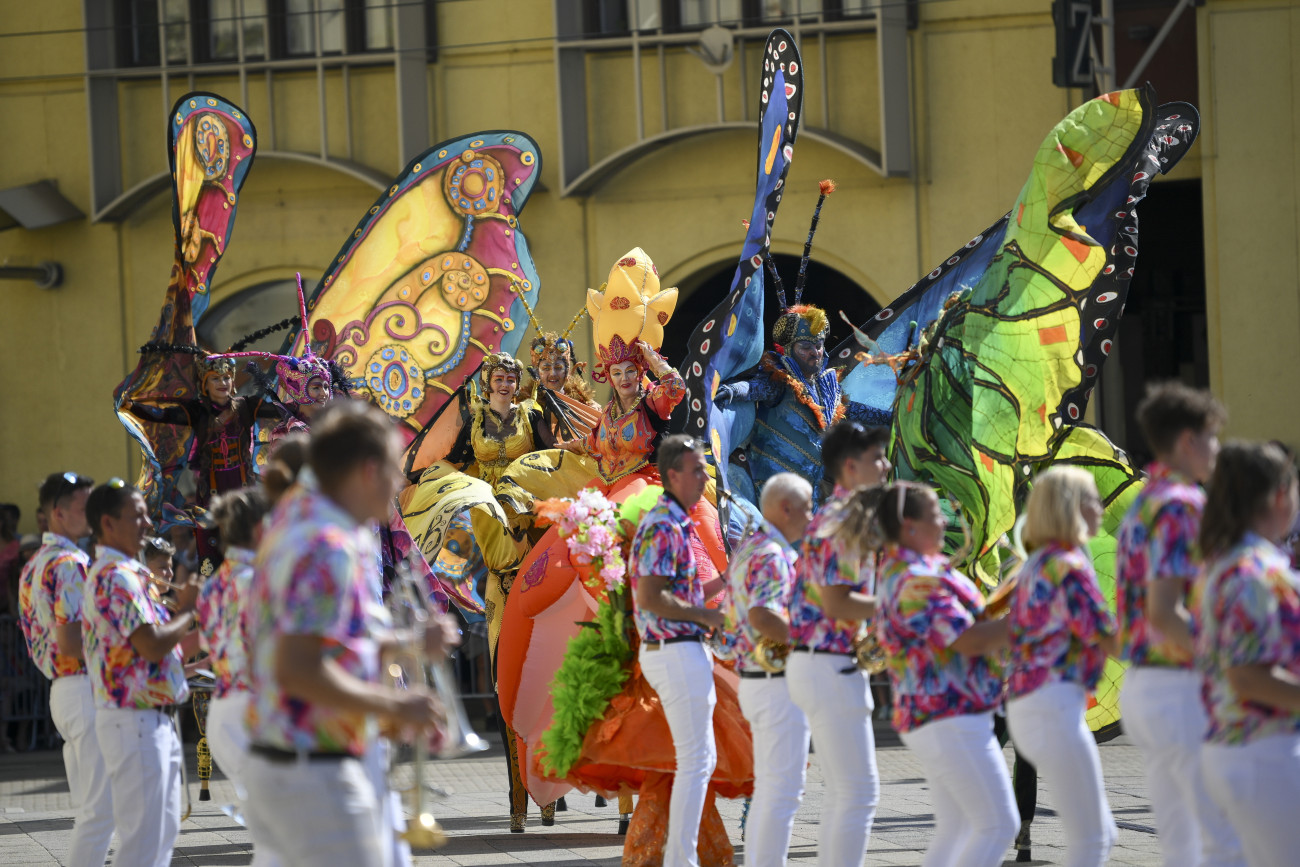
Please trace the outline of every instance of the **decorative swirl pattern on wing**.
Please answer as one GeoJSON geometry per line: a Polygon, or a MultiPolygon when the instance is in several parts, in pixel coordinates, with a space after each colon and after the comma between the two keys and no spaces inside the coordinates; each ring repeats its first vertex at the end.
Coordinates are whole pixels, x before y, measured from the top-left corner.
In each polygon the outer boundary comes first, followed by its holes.
{"type": "Polygon", "coordinates": [[[463,137],[434,146],[411,162],[363,216],[311,294],[308,306],[309,329],[302,329],[286,344],[285,353],[300,351],[309,333],[316,353],[340,363],[357,392],[373,401],[396,419],[409,445],[429,429],[452,395],[492,352],[518,352],[527,316],[521,294],[535,305],[540,283],[518,217],[539,177],[541,165],[539,147],[525,134],[513,131],[490,131],[463,137]],[[392,349],[393,357],[376,357],[392,349]]]}
{"type": "MultiPolygon", "coordinates": [[[[169,164],[172,176],[172,214],[176,249],[157,325],[151,333],[149,344],[197,347],[194,327],[208,307],[212,277],[233,233],[238,195],[255,158],[256,130],[243,110],[214,94],[193,91],[178,99],[169,115],[169,164]]],[[[153,519],[165,531],[187,507],[184,497],[176,488],[178,473],[185,467],[192,437],[189,428],[137,421],[119,410],[117,416],[144,454],[138,486],[144,491],[153,519]]],[[[192,354],[154,351],[144,353],[135,369],[114,391],[115,409],[123,400],[176,401],[196,396],[192,354]]]]}

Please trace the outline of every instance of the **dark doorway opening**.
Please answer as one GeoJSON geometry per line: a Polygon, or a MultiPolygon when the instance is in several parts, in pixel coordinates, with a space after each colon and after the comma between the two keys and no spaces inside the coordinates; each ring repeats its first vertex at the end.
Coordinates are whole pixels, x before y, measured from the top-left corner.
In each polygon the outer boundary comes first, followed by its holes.
{"type": "Polygon", "coordinates": [[[1098,410],[1101,427],[1114,442],[1127,450],[1136,465],[1142,466],[1152,458],[1136,422],[1136,409],[1149,383],[1175,379],[1197,388],[1209,387],[1209,369],[1201,183],[1200,179],[1152,184],[1146,199],[1136,208],[1139,218],[1138,261],[1116,337],[1116,349],[1103,369],[1098,410]]]}
{"type": "MultiPolygon", "coordinates": [[[[710,266],[680,282],[684,295],[665,330],[663,354],[672,364],[680,364],[685,357],[689,336],[730,290],[736,267],[735,261],[710,266]]],[[[802,302],[821,307],[827,311],[830,321],[830,334],[827,340],[828,350],[850,334],[850,329],[838,315],[841,310],[856,324],[861,324],[880,310],[880,306],[865,289],[838,270],[812,260],[808,266],[802,302]]],[[[800,262],[800,256],[776,254],[773,258],[791,302],[800,262]]],[[[767,296],[764,300],[764,323],[765,349],[770,347],[766,340],[780,311],[776,294],[769,275],[765,272],[767,296]]]]}

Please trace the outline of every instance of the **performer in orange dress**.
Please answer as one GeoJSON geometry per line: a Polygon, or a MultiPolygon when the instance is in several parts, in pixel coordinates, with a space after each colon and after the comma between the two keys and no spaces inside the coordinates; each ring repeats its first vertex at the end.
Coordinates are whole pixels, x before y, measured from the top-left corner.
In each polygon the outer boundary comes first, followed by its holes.
{"type": "MultiPolygon", "coordinates": [[[[658,696],[634,666],[624,689],[587,731],[580,756],[563,777],[548,776],[536,754],[540,738],[553,722],[550,684],[581,621],[590,621],[596,603],[570,563],[567,547],[553,527],[523,559],[505,609],[497,658],[498,692],[503,715],[518,734],[521,763],[530,794],[537,803],[547,803],[573,787],[605,794],[641,792],[625,846],[624,864],[648,865],[662,862],[675,751],[658,696]]],[[[676,300],[676,289],[660,290],[657,274],[649,258],[638,248],[617,262],[603,291],[590,290],[588,300],[599,358],[593,379],[610,381],[615,391],[590,436],[557,444],[558,448],[591,456],[600,476],[591,484],[616,503],[623,503],[660,484],[653,456],[670,414],[686,395],[681,376],[655,351],[676,300]],[[656,377],[647,386],[646,373],[656,377]]],[[[713,719],[719,755],[698,840],[702,864],[731,864],[732,850],[713,801],[715,794],[736,798],[753,790],[751,735],[739,710],[734,675],[715,672],[718,705],[713,719]]],[[[718,571],[725,561],[711,490],[690,512],[696,531],[692,540],[706,595],[715,595],[723,584],[718,571]]]]}

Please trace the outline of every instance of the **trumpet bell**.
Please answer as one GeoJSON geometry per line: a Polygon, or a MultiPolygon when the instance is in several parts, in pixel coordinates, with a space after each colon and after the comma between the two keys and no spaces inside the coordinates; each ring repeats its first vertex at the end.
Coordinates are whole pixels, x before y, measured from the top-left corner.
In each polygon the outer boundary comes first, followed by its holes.
{"type": "Polygon", "coordinates": [[[457,689],[446,666],[442,665],[434,665],[429,668],[433,687],[447,712],[446,735],[437,752],[438,759],[452,759],[486,751],[490,748],[486,741],[473,730],[457,689]]]}
{"type": "Polygon", "coordinates": [[[887,666],[887,657],[880,643],[874,630],[869,630],[856,640],[853,647],[854,656],[857,667],[873,676],[883,673],[887,666]]]}
{"type": "Polygon", "coordinates": [[[427,850],[440,848],[447,843],[447,835],[430,813],[422,812],[408,823],[407,830],[400,835],[413,849],[427,850]]]}
{"type": "Polygon", "coordinates": [[[791,650],[790,645],[782,643],[766,638],[760,638],[755,649],[756,663],[766,672],[776,674],[785,670],[789,654],[791,650]]]}

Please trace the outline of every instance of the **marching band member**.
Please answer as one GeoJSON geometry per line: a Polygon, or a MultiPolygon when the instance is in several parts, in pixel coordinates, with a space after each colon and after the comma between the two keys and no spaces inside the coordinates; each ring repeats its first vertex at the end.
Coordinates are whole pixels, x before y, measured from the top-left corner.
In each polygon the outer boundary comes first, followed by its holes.
{"type": "Polygon", "coordinates": [[[857,666],[854,654],[855,640],[862,623],[875,616],[874,569],[870,554],[857,559],[844,555],[845,536],[835,532],[843,518],[842,511],[851,492],[864,486],[880,486],[891,466],[885,456],[888,430],[842,420],[827,430],[821,449],[827,476],[836,483],[831,496],[812,520],[802,541],[790,607],[792,651],[787,665],[790,697],[806,715],[822,761],[828,805],[821,818],[819,857],[825,864],[862,865],[880,792],[871,715],[874,707],[867,673],[857,666]]]}
{"type": "Polygon", "coordinates": [[[136,557],[152,524],[141,492],[117,478],[95,488],[87,499],[86,514],[99,548],[86,582],[91,603],[84,608],[83,633],[85,655],[95,693],[97,737],[109,775],[115,825],[120,840],[113,864],[128,867],[168,867],[180,824],[182,747],[174,722],[175,707],[188,697],[183,658],[193,651],[194,637],[189,635],[198,588],[194,583],[182,585],[175,597],[176,613],[170,614],[148,592],[149,571],[136,557]]]}
{"type": "MultiPolygon", "coordinates": [[[[223,548],[223,561],[216,573],[205,582],[198,598],[197,609],[201,645],[209,654],[209,663],[214,676],[213,697],[208,710],[207,737],[213,759],[233,785],[240,805],[248,798],[245,777],[249,741],[244,719],[249,701],[248,640],[242,621],[252,575],[254,553],[261,536],[263,518],[267,509],[265,496],[259,488],[247,488],[218,495],[211,503],[211,512],[218,525],[223,548]]],[[[270,863],[265,853],[258,852],[258,865],[270,863]]]]}
{"type": "Polygon", "coordinates": [[[811,519],[812,488],[808,481],[792,473],[776,473],[765,482],[760,499],[763,522],[734,551],[730,565],[729,621],[736,624],[736,670],[740,677],[739,696],[741,709],[753,732],[755,785],[748,822],[744,864],[748,867],[781,867],[785,864],[794,821],[804,789],[810,730],[806,715],[791,699],[784,671],[768,672],[756,660],[760,638],[788,647],[790,640],[788,607],[794,584],[796,552],[792,546],[802,537],[811,519]]]}
{"type": "Polygon", "coordinates": [[[1008,617],[1012,664],[1008,685],[1007,724],[1018,749],[1044,776],[1065,829],[1068,867],[1098,867],[1105,863],[1118,835],[1106,796],[1097,745],[1085,719],[1087,699],[1101,677],[1108,653],[1116,654],[1115,625],[1095,575],[1087,541],[1099,529],[1104,509],[1092,474],[1078,467],[1053,467],[1036,478],[1026,504],[1024,543],[1033,552],[1018,572],[1008,617]]]}
{"type": "Polygon", "coordinates": [[[1166,867],[1206,864],[1227,867],[1244,863],[1236,833],[1206,791],[1200,767],[1200,751],[1208,720],[1201,696],[1202,677],[1193,667],[1193,627],[1196,610],[1195,585],[1200,569],[1195,546],[1205,500],[1200,485],[1209,478],[1219,448],[1217,433],[1227,414],[1209,392],[1194,390],[1176,382],[1153,386],[1137,409],[1138,421],[1156,460],[1147,470],[1148,479],[1119,528],[1116,561],[1116,609],[1122,657],[1130,664],[1121,687],[1120,704],[1124,727],[1143,756],[1149,793],[1166,867]]]}
{"type": "MultiPolygon", "coordinates": [[[[400,480],[400,443],[386,416],[367,403],[347,401],[331,405],[314,421],[308,465],[276,507],[258,551],[248,597],[247,627],[250,637],[251,699],[246,719],[252,746],[246,772],[249,800],[247,818],[255,845],[267,844],[292,865],[330,863],[385,867],[391,855],[390,828],[383,828],[380,799],[361,761],[376,737],[374,717],[395,728],[421,731],[434,727],[441,713],[433,696],[422,688],[399,690],[379,685],[381,645],[377,633],[385,619],[372,590],[379,561],[373,522],[386,522],[400,480]]],[[[442,653],[444,631],[429,630],[430,652],[442,653]]]]}
{"type": "Polygon", "coordinates": [[[932,790],[936,831],[924,858],[924,867],[992,867],[999,864],[1016,836],[1019,822],[1006,763],[993,732],[993,710],[1001,700],[1003,684],[996,663],[988,656],[1008,644],[1007,620],[979,622],[985,606],[982,594],[969,578],[952,569],[941,553],[947,523],[933,490],[902,481],[885,489],[857,493],[851,506],[858,517],[844,523],[841,533],[861,544],[867,535],[881,535],[887,544],[879,566],[878,585],[882,617],[878,624],[879,639],[887,658],[894,699],[893,724],[907,747],[917,756],[932,790]]]}
{"type": "Polygon", "coordinates": [[[1204,676],[1209,725],[1200,759],[1206,786],[1239,835],[1247,862],[1254,867],[1293,864],[1300,849],[1300,825],[1293,814],[1300,797],[1300,587],[1280,543],[1290,531],[1298,506],[1296,466],[1274,445],[1228,443],[1219,456],[1209,485],[1199,541],[1208,568],[1201,588],[1200,623],[1196,644],[1196,664],[1204,676]]]}
{"type": "Polygon", "coordinates": [[[83,591],[90,559],[73,541],[88,533],[85,506],[94,480],[70,472],[51,474],[40,486],[39,502],[50,527],[43,535],[41,547],[22,571],[19,589],[20,623],[30,654],[38,669],[51,680],[49,713],[62,739],[65,769],[76,813],[68,856],[70,867],[103,866],[114,827],[108,775],[96,735],[94,698],[82,648],[83,591]]]}
{"type": "Polygon", "coordinates": [[[656,505],[643,516],[634,538],[629,573],[635,589],[635,621],[642,638],[639,661],[646,680],[659,696],[674,743],[676,762],[663,864],[667,867],[698,867],[697,838],[708,786],[717,758],[712,719],[717,699],[714,685],[712,659],[702,643],[706,633],[723,625],[723,613],[705,607],[705,593],[698,576],[690,537],[693,530],[689,510],[700,500],[709,481],[702,443],[688,436],[674,435],[664,438],[658,447],[657,464],[665,490],[656,505]]]}

